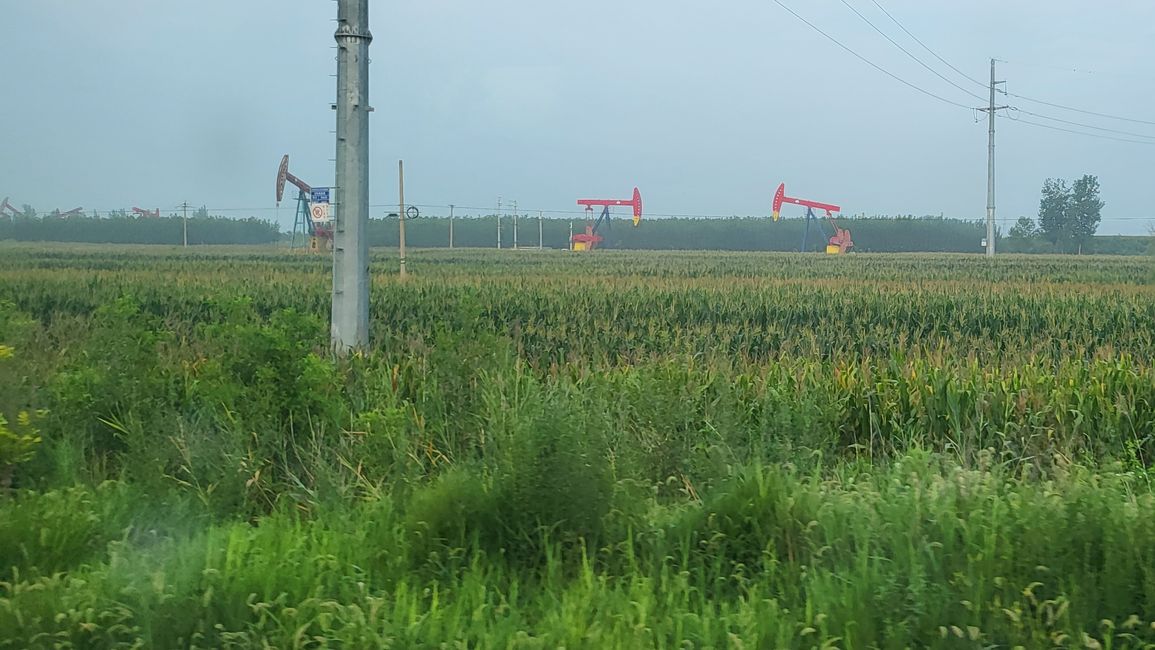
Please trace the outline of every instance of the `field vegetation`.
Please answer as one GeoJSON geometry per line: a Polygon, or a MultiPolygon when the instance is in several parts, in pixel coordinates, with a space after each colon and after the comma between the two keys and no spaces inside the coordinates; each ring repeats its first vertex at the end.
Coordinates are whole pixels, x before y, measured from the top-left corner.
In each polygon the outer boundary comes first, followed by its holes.
{"type": "Polygon", "coordinates": [[[1145,648],[1155,644],[1155,267],[1145,258],[929,255],[471,251],[415,251],[408,260],[414,277],[400,283],[393,253],[374,254],[371,349],[339,360],[327,353],[330,278],[325,258],[250,249],[177,250],[6,245],[0,253],[0,648],[246,648],[250,647],[719,648],[1145,648]]]}

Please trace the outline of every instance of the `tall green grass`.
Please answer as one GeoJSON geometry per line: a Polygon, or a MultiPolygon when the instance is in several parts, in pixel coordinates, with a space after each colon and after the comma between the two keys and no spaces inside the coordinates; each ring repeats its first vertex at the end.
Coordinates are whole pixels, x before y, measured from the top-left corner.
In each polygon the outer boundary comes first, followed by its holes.
{"type": "MultiPolygon", "coordinates": [[[[111,541],[99,559],[58,574],[24,563],[15,579],[0,585],[0,629],[7,630],[3,647],[33,647],[61,642],[83,647],[235,647],[400,646],[460,644],[502,647],[657,647],[753,645],[767,647],[1040,647],[1063,646],[1142,647],[1155,641],[1155,520],[1149,516],[1155,500],[1147,484],[1121,472],[1108,477],[1074,466],[1049,481],[1025,483],[994,467],[966,471],[929,453],[913,452],[883,470],[835,475],[767,465],[743,469],[700,503],[661,505],[651,499],[645,513],[600,536],[598,546],[564,542],[564,526],[538,530],[495,550],[486,539],[494,526],[517,526],[521,516],[491,503],[484,477],[455,471],[398,503],[390,497],[358,502],[304,519],[291,511],[267,516],[257,526],[236,522],[131,542],[111,541]],[[431,541],[422,534],[445,524],[460,527],[460,534],[431,541]],[[462,498],[469,509],[446,508],[462,498]]],[[[64,504],[45,501],[42,510],[49,515],[64,504]]]]}
{"type": "Polygon", "coordinates": [[[326,352],[326,277],[321,259],[205,252],[175,260],[142,251],[20,249],[0,261],[0,414],[40,438],[19,456],[0,456],[9,484],[0,498],[0,648],[57,647],[1149,647],[1155,640],[1155,500],[1149,475],[1155,452],[1155,295],[1145,261],[889,257],[535,255],[449,252],[418,254],[412,283],[381,276],[374,286],[374,347],[342,360],[326,352]]]}

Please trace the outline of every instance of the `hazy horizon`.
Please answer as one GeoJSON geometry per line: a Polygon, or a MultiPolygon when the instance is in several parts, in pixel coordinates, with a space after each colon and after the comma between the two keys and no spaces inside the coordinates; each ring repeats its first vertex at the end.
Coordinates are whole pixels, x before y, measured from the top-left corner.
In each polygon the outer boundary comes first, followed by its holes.
{"type": "MultiPolygon", "coordinates": [[[[576,198],[623,198],[640,186],[648,215],[768,216],[772,191],[784,181],[790,194],[840,204],[847,215],[936,215],[982,220],[986,203],[987,122],[970,107],[985,105],[986,89],[944,65],[898,28],[871,0],[846,1],[959,89],[919,66],[837,0],[783,0],[789,7],[866,58],[924,90],[962,107],[926,96],[856,59],[770,0],[708,4],[646,0],[624,6],[603,0],[562,7],[520,0],[478,6],[431,0],[371,4],[371,216],[381,217],[397,199],[396,162],[405,159],[407,200],[436,215],[451,203],[472,214],[517,200],[520,212],[577,211],[576,198]]],[[[169,3],[41,0],[4,8],[8,31],[0,46],[10,100],[3,106],[0,196],[43,213],[83,206],[87,212],[139,207],[172,213],[183,200],[216,214],[277,219],[283,228],[291,224],[295,195],[274,208],[274,175],[282,154],[289,154],[291,171],[317,187],[333,183],[334,2],[169,3]]],[[[1128,1],[1093,10],[1077,2],[934,4],[878,0],[907,29],[966,75],[985,84],[992,55],[1010,93],[1134,121],[1116,120],[1000,94],[996,101],[1022,110],[1000,113],[997,121],[997,213],[1004,232],[1019,216],[1035,217],[1044,178],[1098,175],[1105,203],[1099,234],[1145,234],[1155,221],[1145,195],[1155,144],[1150,61],[1155,60],[1155,4],[1128,1]],[[1014,117],[1101,136],[1091,137],[1023,124],[1014,117]]]]}

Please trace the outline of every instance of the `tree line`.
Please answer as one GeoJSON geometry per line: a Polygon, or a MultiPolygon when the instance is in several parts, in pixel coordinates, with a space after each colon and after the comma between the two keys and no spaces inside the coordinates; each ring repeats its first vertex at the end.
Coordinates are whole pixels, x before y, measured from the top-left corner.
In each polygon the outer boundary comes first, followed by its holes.
{"type": "MultiPolygon", "coordinates": [[[[811,222],[809,236],[803,249],[806,220],[784,218],[776,223],[765,217],[738,217],[707,219],[683,218],[644,219],[638,228],[633,228],[628,217],[620,216],[598,232],[606,238],[601,247],[612,249],[663,250],[690,249],[748,251],[822,251],[831,232],[830,224],[811,222]]],[[[936,217],[838,217],[839,226],[850,230],[857,252],[980,252],[985,234],[985,222],[936,217]]],[[[495,215],[458,217],[453,220],[454,246],[464,248],[495,248],[497,244],[497,221],[495,215]]],[[[406,245],[417,248],[447,247],[449,240],[449,221],[447,217],[423,217],[406,220],[406,245]]],[[[1144,254],[1150,240],[1145,237],[1097,236],[1085,242],[1083,252],[1106,254],[1144,254]]],[[[541,224],[542,245],[547,248],[567,248],[570,234],[584,232],[587,221],[583,218],[567,219],[545,218],[541,224]]],[[[398,223],[396,218],[370,220],[369,231],[370,246],[393,247],[398,245],[398,223]]],[[[997,247],[1002,252],[1053,252],[1053,247],[1043,240],[1030,241],[997,235],[997,247]]],[[[518,219],[518,247],[537,248],[539,233],[537,216],[518,219]]],[[[502,248],[512,248],[514,244],[514,225],[512,216],[502,216],[501,223],[502,248]]]]}
{"type": "MultiPolygon", "coordinates": [[[[832,229],[824,219],[784,218],[776,222],[764,217],[644,219],[636,229],[625,214],[619,214],[600,229],[604,248],[645,250],[822,251],[832,229]]],[[[1115,254],[1141,254],[1149,252],[1150,237],[1095,236],[1103,203],[1098,197],[1099,187],[1095,176],[1085,176],[1071,184],[1050,178],[1043,186],[1038,222],[1024,217],[1004,236],[997,231],[997,249],[1002,252],[1057,252],[1115,254]]],[[[115,211],[104,216],[37,214],[30,206],[24,206],[23,216],[0,218],[0,240],[143,244],[181,244],[184,224],[180,215],[148,218],[115,211]]],[[[981,252],[985,228],[983,221],[928,216],[872,217],[837,217],[838,225],[851,231],[857,252],[981,252]]],[[[288,238],[274,222],[255,218],[235,219],[211,215],[201,207],[188,218],[188,244],[269,244],[288,238]]],[[[463,248],[495,248],[498,240],[496,215],[456,217],[453,221],[454,245],[463,248]]],[[[421,217],[407,220],[407,244],[418,249],[449,246],[449,219],[444,216],[421,217]]],[[[571,234],[583,232],[588,221],[579,215],[575,218],[548,218],[541,220],[541,244],[547,248],[567,248],[571,234]]],[[[396,218],[370,219],[368,234],[371,246],[390,247],[398,246],[398,223],[396,218]]],[[[539,226],[537,217],[521,216],[517,221],[517,245],[522,248],[538,247],[539,226]]],[[[514,218],[508,214],[501,217],[501,247],[514,247],[514,218]]]]}
{"type": "MultiPolygon", "coordinates": [[[[0,240],[130,244],[165,244],[178,245],[183,243],[185,224],[182,216],[174,215],[166,217],[139,217],[120,211],[115,211],[102,218],[94,215],[37,216],[35,210],[25,205],[23,215],[0,220],[0,240]]],[[[281,237],[278,225],[270,221],[253,218],[236,219],[211,215],[201,207],[187,219],[188,244],[193,245],[245,244],[253,245],[277,242],[281,237]]]]}
{"type": "MultiPolygon", "coordinates": [[[[685,249],[767,251],[822,251],[833,230],[825,220],[812,220],[803,247],[807,226],[806,220],[784,218],[777,222],[761,217],[643,219],[639,227],[633,227],[628,216],[617,216],[598,230],[605,239],[601,247],[610,249],[669,250],[685,249]]],[[[838,217],[838,226],[850,229],[858,251],[899,252],[930,251],[975,252],[980,249],[983,227],[979,222],[934,217],[922,218],[854,218],[838,217]]],[[[455,247],[497,247],[498,220],[494,215],[453,219],[455,247]]],[[[448,245],[449,221],[447,217],[421,217],[406,220],[406,242],[411,247],[444,247],[448,245]]],[[[583,233],[588,222],[583,218],[570,219],[544,218],[540,227],[542,245],[547,248],[567,248],[571,234],[583,233]]],[[[397,246],[399,237],[397,218],[371,220],[369,228],[370,246],[397,246]]],[[[536,248],[539,241],[538,217],[520,217],[517,226],[517,245],[522,248],[536,248]]],[[[502,248],[514,247],[514,218],[504,215],[501,219],[502,248]]]]}

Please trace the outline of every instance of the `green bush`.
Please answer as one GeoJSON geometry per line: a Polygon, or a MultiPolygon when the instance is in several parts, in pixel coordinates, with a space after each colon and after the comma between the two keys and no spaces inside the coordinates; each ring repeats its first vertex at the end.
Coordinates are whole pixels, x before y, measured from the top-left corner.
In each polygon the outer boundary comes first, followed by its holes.
{"type": "Polygon", "coordinates": [[[9,499],[0,498],[0,580],[28,579],[74,568],[86,562],[102,559],[107,544],[124,534],[129,510],[132,506],[126,497],[129,492],[125,486],[108,483],[95,489],[76,487],[38,493],[22,492],[9,499]]]}

